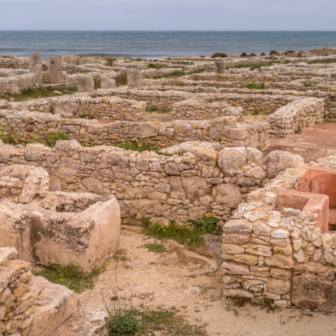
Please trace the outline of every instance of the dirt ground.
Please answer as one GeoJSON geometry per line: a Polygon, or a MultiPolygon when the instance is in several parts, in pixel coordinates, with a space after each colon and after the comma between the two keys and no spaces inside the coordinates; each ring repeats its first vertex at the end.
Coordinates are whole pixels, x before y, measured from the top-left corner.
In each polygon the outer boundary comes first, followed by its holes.
{"type": "MultiPolygon", "coordinates": [[[[122,230],[120,250],[118,257],[110,260],[105,272],[101,274],[93,290],[84,292],[80,297],[82,304],[105,309],[101,293],[108,297],[108,291],[112,296],[118,282],[118,296],[133,296],[133,302],[135,306],[144,306],[154,309],[159,306],[163,309],[178,309],[190,324],[205,325],[208,336],[281,336],[287,334],[293,336],[329,336],[336,335],[336,315],[325,315],[315,312],[304,312],[298,309],[278,309],[274,311],[250,305],[240,308],[221,296],[222,275],[220,267],[216,272],[204,274],[205,271],[209,271],[209,264],[201,260],[187,257],[183,254],[185,249],[178,247],[176,243],[163,242],[169,252],[158,254],[150,252],[142,245],[154,242],[155,240],[144,235],[138,227],[123,226],[122,230]]],[[[216,265],[216,260],[214,256],[210,261],[216,265]]],[[[217,259],[217,264],[221,263],[217,259]]]]}

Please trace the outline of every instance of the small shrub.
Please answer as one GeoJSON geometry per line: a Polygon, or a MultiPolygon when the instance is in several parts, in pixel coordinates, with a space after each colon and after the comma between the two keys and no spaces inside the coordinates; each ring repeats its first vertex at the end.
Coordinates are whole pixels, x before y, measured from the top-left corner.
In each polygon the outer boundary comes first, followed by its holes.
{"type": "Polygon", "coordinates": [[[64,140],[68,140],[68,136],[64,134],[63,133],[61,130],[58,130],[57,134],[53,135],[49,135],[47,136],[47,140],[45,144],[47,146],[52,148],[55,147],[57,141],[64,140]]]}
{"type": "Polygon", "coordinates": [[[42,267],[42,271],[34,271],[34,275],[39,276],[43,276],[49,281],[53,283],[58,284],[65,286],[70,289],[75,291],[77,293],[81,293],[87,289],[93,289],[95,280],[106,268],[105,264],[100,268],[95,268],[92,272],[88,273],[84,272],[80,267],[71,264],[66,266],[62,266],[57,264],[49,264],[48,266],[42,267]]]}
{"type": "Polygon", "coordinates": [[[252,112],[252,115],[256,116],[259,115],[259,111],[257,110],[256,110],[252,112]]]}
{"type": "Polygon", "coordinates": [[[216,226],[219,220],[219,219],[210,215],[205,215],[202,217],[195,221],[190,221],[190,222],[193,226],[195,231],[202,235],[207,234],[220,235],[222,232],[222,230],[216,226]]]}
{"type": "Polygon", "coordinates": [[[228,57],[228,55],[224,53],[215,53],[215,54],[210,57],[213,58],[224,58],[228,57]]]}

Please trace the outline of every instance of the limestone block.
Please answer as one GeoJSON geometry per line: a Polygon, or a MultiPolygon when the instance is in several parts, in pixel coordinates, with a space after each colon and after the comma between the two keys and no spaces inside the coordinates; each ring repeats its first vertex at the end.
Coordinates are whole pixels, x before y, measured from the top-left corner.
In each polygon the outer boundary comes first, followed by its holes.
{"type": "Polygon", "coordinates": [[[273,293],[281,295],[288,293],[291,289],[291,281],[289,280],[285,280],[273,278],[268,278],[267,283],[267,292],[273,293]]]}
{"type": "Polygon", "coordinates": [[[40,54],[38,53],[31,53],[30,57],[29,70],[32,73],[34,73],[38,75],[37,77],[38,79],[38,85],[41,86],[42,84],[43,73],[42,72],[42,59],[40,54]]]}
{"type": "Polygon", "coordinates": [[[131,88],[138,88],[142,86],[142,71],[139,69],[135,69],[129,68],[131,69],[127,69],[127,79],[128,87],[131,88]]]}
{"type": "Polygon", "coordinates": [[[215,200],[218,204],[231,208],[235,208],[240,204],[242,197],[239,187],[236,186],[232,184],[219,184],[214,187],[212,193],[215,198],[215,200]]]}
{"type": "Polygon", "coordinates": [[[223,270],[225,274],[236,275],[250,275],[250,270],[248,266],[234,263],[230,262],[224,261],[222,265],[223,270]]]}
{"type": "Polygon", "coordinates": [[[272,152],[264,159],[264,163],[267,167],[267,176],[272,178],[276,176],[281,172],[289,168],[304,168],[305,166],[304,160],[301,156],[285,151],[281,151],[277,150],[272,152]]]}
{"type": "Polygon", "coordinates": [[[52,284],[42,277],[35,277],[31,290],[35,294],[37,307],[32,324],[27,336],[42,336],[49,335],[55,331],[60,325],[74,314],[79,309],[79,301],[77,295],[72,290],[60,285],[52,284]]]}
{"type": "Polygon", "coordinates": [[[243,220],[231,220],[224,225],[223,228],[223,232],[227,234],[251,234],[252,232],[252,223],[246,220],[242,219],[243,220]]]}
{"type": "Polygon", "coordinates": [[[101,89],[111,89],[116,88],[116,80],[107,76],[101,76],[100,81],[101,79],[101,89]]]}
{"type": "Polygon", "coordinates": [[[94,87],[94,81],[91,75],[79,75],[78,78],[78,82],[77,84],[78,88],[78,92],[92,92],[95,90],[94,87]]]}
{"type": "Polygon", "coordinates": [[[228,261],[240,263],[248,265],[253,266],[258,264],[258,257],[253,255],[245,254],[238,254],[234,255],[222,254],[222,258],[226,261],[228,261]]]}
{"type": "Polygon", "coordinates": [[[62,61],[61,57],[57,56],[52,56],[50,57],[49,58],[49,82],[52,84],[57,84],[62,82],[62,61]]]}
{"type": "Polygon", "coordinates": [[[217,68],[217,74],[220,75],[225,73],[225,61],[216,61],[215,64],[217,68]]]}

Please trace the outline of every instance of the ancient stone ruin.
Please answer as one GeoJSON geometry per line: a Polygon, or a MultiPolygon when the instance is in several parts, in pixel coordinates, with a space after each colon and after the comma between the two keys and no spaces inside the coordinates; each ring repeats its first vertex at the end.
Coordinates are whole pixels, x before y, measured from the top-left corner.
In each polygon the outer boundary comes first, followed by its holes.
{"type": "Polygon", "coordinates": [[[324,56],[315,51],[303,53],[280,53],[262,56],[231,56],[220,59],[206,57],[164,58],[160,60],[132,60],[124,58],[63,56],[42,60],[39,54],[33,53],[29,59],[0,55],[0,335],[58,336],[69,335],[80,325],[77,335],[106,335],[107,314],[94,308],[79,308],[77,295],[67,288],[49,283],[45,278],[32,276],[30,264],[47,265],[51,263],[62,265],[73,264],[88,272],[101,265],[117,251],[120,241],[121,219],[144,217],[164,225],[172,221],[180,225],[201,218],[206,214],[217,218],[223,231],[220,260],[223,274],[223,293],[225,297],[242,297],[261,304],[270,299],[273,307],[296,307],[335,314],[336,218],[336,152],[332,141],[321,145],[311,133],[320,132],[323,139],[332,138],[335,131],[327,121],[336,117],[336,49],[324,56]],[[42,97],[28,96],[38,89],[42,97]]]}

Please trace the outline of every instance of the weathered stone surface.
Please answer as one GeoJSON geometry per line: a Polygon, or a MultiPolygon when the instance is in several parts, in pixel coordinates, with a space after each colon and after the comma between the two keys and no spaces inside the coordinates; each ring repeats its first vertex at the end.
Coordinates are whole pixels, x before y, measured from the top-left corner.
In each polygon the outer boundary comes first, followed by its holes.
{"type": "Polygon", "coordinates": [[[223,232],[227,234],[251,234],[252,232],[252,223],[246,220],[232,220],[228,222],[223,226],[223,232]]]}
{"type": "Polygon", "coordinates": [[[252,247],[245,250],[246,253],[249,253],[255,255],[266,256],[270,256],[272,255],[272,251],[270,247],[262,245],[253,245],[252,247]]]}
{"type": "Polygon", "coordinates": [[[291,300],[292,304],[296,305],[303,308],[314,309],[325,312],[332,313],[336,313],[336,304],[335,300],[336,296],[336,285],[334,279],[328,278],[328,274],[329,270],[320,266],[317,267],[313,264],[303,264],[301,268],[295,268],[292,280],[292,293],[291,300]]]}
{"type": "Polygon", "coordinates": [[[249,242],[250,238],[250,236],[249,235],[229,234],[223,234],[222,238],[222,242],[225,244],[230,244],[243,245],[249,242]]]}
{"type": "Polygon", "coordinates": [[[294,265],[293,258],[291,257],[287,257],[283,255],[279,254],[275,255],[271,256],[273,257],[266,257],[265,260],[265,265],[268,266],[287,269],[292,269],[294,265]]]}
{"type": "Polygon", "coordinates": [[[304,159],[300,156],[289,152],[276,150],[271,152],[265,159],[264,162],[267,167],[267,176],[272,178],[276,176],[281,172],[289,168],[301,168],[305,167],[304,159]]]}
{"type": "Polygon", "coordinates": [[[240,204],[242,196],[239,187],[236,186],[231,184],[221,184],[214,187],[213,192],[213,196],[215,197],[215,201],[219,204],[232,208],[235,208],[240,204]]]}
{"type": "Polygon", "coordinates": [[[268,292],[277,294],[282,295],[288,293],[291,289],[291,281],[289,280],[284,280],[272,278],[269,278],[267,282],[267,290],[268,292]]]}
{"type": "Polygon", "coordinates": [[[222,266],[224,273],[224,274],[239,275],[248,275],[250,274],[250,270],[248,266],[244,265],[242,265],[230,262],[224,261],[222,265],[222,266]]]}
{"type": "Polygon", "coordinates": [[[258,257],[253,255],[243,254],[230,255],[226,254],[222,254],[222,258],[227,261],[232,261],[248,265],[257,265],[258,263],[258,257]]]}
{"type": "Polygon", "coordinates": [[[277,268],[272,268],[271,267],[270,272],[271,277],[280,279],[285,280],[290,280],[292,275],[292,271],[290,270],[283,269],[277,268]]]}
{"type": "Polygon", "coordinates": [[[61,57],[57,56],[52,56],[50,57],[49,58],[49,62],[48,66],[49,72],[49,82],[52,84],[56,84],[61,83],[62,79],[62,64],[61,57]]]}
{"type": "Polygon", "coordinates": [[[225,289],[223,290],[223,294],[224,296],[233,297],[239,297],[252,298],[254,297],[253,293],[250,292],[242,289],[225,289]]]}
{"type": "Polygon", "coordinates": [[[237,254],[244,253],[244,248],[241,247],[237,245],[229,244],[222,244],[222,252],[226,254],[237,254]]]}

